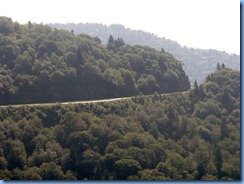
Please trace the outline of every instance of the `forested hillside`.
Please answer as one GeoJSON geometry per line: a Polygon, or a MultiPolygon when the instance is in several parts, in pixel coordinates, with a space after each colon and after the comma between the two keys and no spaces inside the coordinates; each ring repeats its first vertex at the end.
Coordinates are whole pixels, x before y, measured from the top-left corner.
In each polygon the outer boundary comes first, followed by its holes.
{"type": "MultiPolygon", "coordinates": [[[[116,38],[119,37],[123,38],[127,44],[136,45],[143,45],[151,47],[159,50],[163,49],[173,54],[176,58],[184,62],[183,68],[186,72],[189,78],[192,85],[196,79],[198,83],[202,83],[207,75],[214,71],[217,63],[225,63],[227,67],[237,70],[240,70],[240,56],[235,54],[229,54],[225,52],[210,49],[210,50],[187,48],[189,47],[182,46],[176,42],[168,39],[159,37],[155,35],[139,30],[138,31],[127,28],[121,25],[112,25],[108,26],[94,23],[94,24],[90,23],[82,24],[84,23],[76,24],[71,23],[67,24],[48,24],[59,29],[73,30],[75,34],[84,33],[93,36],[97,36],[101,39],[103,44],[106,44],[109,37],[111,35],[116,38]]],[[[162,25],[163,28],[163,22],[162,25]]]]}
{"type": "Polygon", "coordinates": [[[25,25],[21,25],[6,17],[0,17],[0,104],[13,104],[68,101],[98,99],[131,96],[141,93],[146,94],[181,91],[185,91],[191,87],[188,78],[182,68],[181,63],[168,53],[157,51],[146,46],[132,46],[125,44],[122,38],[114,39],[111,35],[106,46],[102,45],[100,39],[83,34],[75,35],[70,31],[60,30],[41,24],[33,24],[29,22],[25,25]]]}
{"type": "Polygon", "coordinates": [[[173,180],[240,180],[240,72],[223,67],[207,77],[206,82],[199,86],[195,83],[193,90],[186,92],[160,95],[156,93],[149,97],[139,95],[130,100],[89,104],[65,105],[55,105],[51,107],[23,107],[15,108],[10,106],[0,109],[0,178],[4,180],[12,179],[19,180],[77,180],[173,180]]]}

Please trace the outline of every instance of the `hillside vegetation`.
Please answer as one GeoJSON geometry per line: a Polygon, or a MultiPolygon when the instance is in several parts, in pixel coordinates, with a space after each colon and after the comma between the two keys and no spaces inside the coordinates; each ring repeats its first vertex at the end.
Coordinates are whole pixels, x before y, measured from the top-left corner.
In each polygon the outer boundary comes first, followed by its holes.
{"type": "Polygon", "coordinates": [[[190,84],[188,78],[182,68],[180,61],[176,60],[172,55],[166,52],[160,52],[146,46],[132,46],[125,44],[123,40],[110,37],[106,46],[102,45],[100,39],[83,34],[75,35],[69,31],[55,29],[46,25],[29,23],[25,25],[21,25],[6,17],[0,17],[0,104],[19,104],[26,103],[55,102],[113,98],[127,96],[132,96],[140,93],[145,94],[152,94],[156,92],[160,93],[167,92],[184,91],[190,88],[190,84]]]}
{"type": "Polygon", "coordinates": [[[59,29],[73,30],[75,34],[84,33],[93,36],[97,36],[101,39],[103,44],[106,44],[109,37],[111,35],[115,38],[123,38],[126,43],[132,45],[143,45],[151,47],[161,51],[162,47],[166,51],[167,51],[173,54],[176,58],[184,62],[183,68],[188,76],[192,85],[196,80],[198,83],[202,83],[207,75],[214,71],[217,63],[225,63],[227,67],[237,70],[240,70],[240,55],[233,54],[229,54],[225,52],[211,49],[207,50],[184,47],[179,44],[175,41],[170,40],[165,38],[158,37],[157,35],[148,33],[141,30],[133,30],[117,24],[108,26],[100,24],[92,23],[87,23],[71,24],[73,23],[65,24],[48,24],[59,29]]]}
{"type": "Polygon", "coordinates": [[[65,105],[57,105],[45,107],[27,107],[23,106],[18,108],[10,107],[0,108],[0,178],[4,180],[12,179],[17,180],[98,180],[220,180],[240,180],[240,72],[225,68],[220,68],[219,70],[208,76],[206,82],[199,86],[195,83],[194,89],[189,92],[184,92],[175,94],[161,95],[156,93],[150,97],[139,95],[130,100],[89,104],[65,105]]]}

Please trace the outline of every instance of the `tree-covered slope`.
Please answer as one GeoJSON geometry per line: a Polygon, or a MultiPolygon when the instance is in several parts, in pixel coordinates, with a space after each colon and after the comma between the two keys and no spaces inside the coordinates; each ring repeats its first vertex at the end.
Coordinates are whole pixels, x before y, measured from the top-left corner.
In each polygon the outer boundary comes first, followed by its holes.
{"type": "Polygon", "coordinates": [[[107,47],[102,45],[100,40],[83,34],[75,35],[69,31],[54,29],[46,25],[29,23],[25,25],[21,25],[5,17],[0,17],[0,104],[50,102],[110,98],[128,96],[132,96],[140,93],[147,94],[187,90],[190,86],[188,78],[182,68],[181,63],[168,53],[156,51],[157,50],[144,46],[132,46],[124,44],[122,39],[113,39],[112,36],[107,47]]]}
{"type": "Polygon", "coordinates": [[[60,29],[72,30],[73,28],[75,34],[84,33],[93,36],[97,36],[101,39],[103,44],[106,44],[109,37],[111,35],[116,38],[118,37],[122,37],[126,43],[133,45],[145,45],[159,50],[163,49],[173,54],[176,58],[184,62],[183,68],[186,72],[189,77],[191,84],[193,84],[195,80],[199,83],[202,83],[207,75],[214,71],[217,63],[225,63],[227,67],[237,70],[240,70],[240,56],[235,54],[229,54],[225,52],[214,50],[195,49],[182,46],[176,42],[168,39],[159,37],[153,34],[148,33],[143,31],[138,31],[127,28],[121,25],[112,25],[108,26],[100,24],[93,24],[89,23],[83,24],[84,23],[76,24],[71,23],[67,24],[48,24],[51,26],[60,29]]]}
{"type": "Polygon", "coordinates": [[[23,106],[18,108],[10,107],[0,108],[0,178],[4,180],[10,179],[21,180],[85,180],[179,180],[240,180],[240,72],[229,69],[223,68],[210,75],[205,83],[199,86],[195,84],[194,90],[186,92],[160,95],[156,93],[152,96],[148,97],[141,95],[129,100],[88,104],[62,105],[35,107],[27,107],[23,106]]]}

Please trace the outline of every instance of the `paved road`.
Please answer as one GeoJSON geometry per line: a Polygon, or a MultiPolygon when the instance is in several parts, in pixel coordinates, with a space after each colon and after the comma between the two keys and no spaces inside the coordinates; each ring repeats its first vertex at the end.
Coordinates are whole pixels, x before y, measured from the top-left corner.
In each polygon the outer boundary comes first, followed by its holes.
{"type": "MultiPolygon", "coordinates": [[[[134,96],[130,97],[124,97],[118,98],[106,99],[98,100],[82,101],[66,102],[47,103],[42,103],[30,104],[26,104],[10,105],[1,105],[0,108],[12,107],[17,108],[17,107],[30,106],[48,106],[61,105],[76,104],[80,104],[95,103],[104,102],[115,101],[122,100],[131,99],[135,97],[136,97],[138,96],[134,96]]],[[[168,93],[164,93],[160,95],[169,95],[181,93],[182,94],[189,92],[189,89],[188,91],[180,92],[168,93]]],[[[154,96],[152,95],[145,95],[148,96],[154,96]]]]}
{"type": "Polygon", "coordinates": [[[129,99],[134,98],[132,97],[123,97],[121,98],[106,99],[98,100],[82,101],[67,102],[63,102],[49,103],[40,103],[30,104],[26,104],[10,105],[1,105],[0,108],[7,107],[14,107],[31,106],[49,106],[60,105],[77,104],[95,103],[104,102],[115,101],[129,99]]]}

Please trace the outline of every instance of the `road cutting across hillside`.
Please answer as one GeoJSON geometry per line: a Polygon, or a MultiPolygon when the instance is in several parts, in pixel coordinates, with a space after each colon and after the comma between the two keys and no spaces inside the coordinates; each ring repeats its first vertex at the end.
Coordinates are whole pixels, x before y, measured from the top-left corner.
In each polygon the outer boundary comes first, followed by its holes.
{"type": "MultiPolygon", "coordinates": [[[[138,97],[140,97],[139,94],[138,96],[126,97],[117,98],[105,99],[98,100],[80,101],[72,101],[64,102],[46,103],[42,103],[24,104],[17,104],[1,105],[0,108],[6,108],[10,107],[12,108],[25,107],[42,106],[47,106],[64,105],[82,104],[98,103],[105,102],[117,101],[126,100],[127,100],[138,97]]],[[[159,95],[163,96],[167,95],[180,94],[178,93],[183,94],[188,92],[191,90],[187,90],[189,91],[179,92],[168,93],[158,94],[159,95]]],[[[146,95],[143,97],[149,97],[154,95],[154,94],[152,95],[146,95]]]]}

